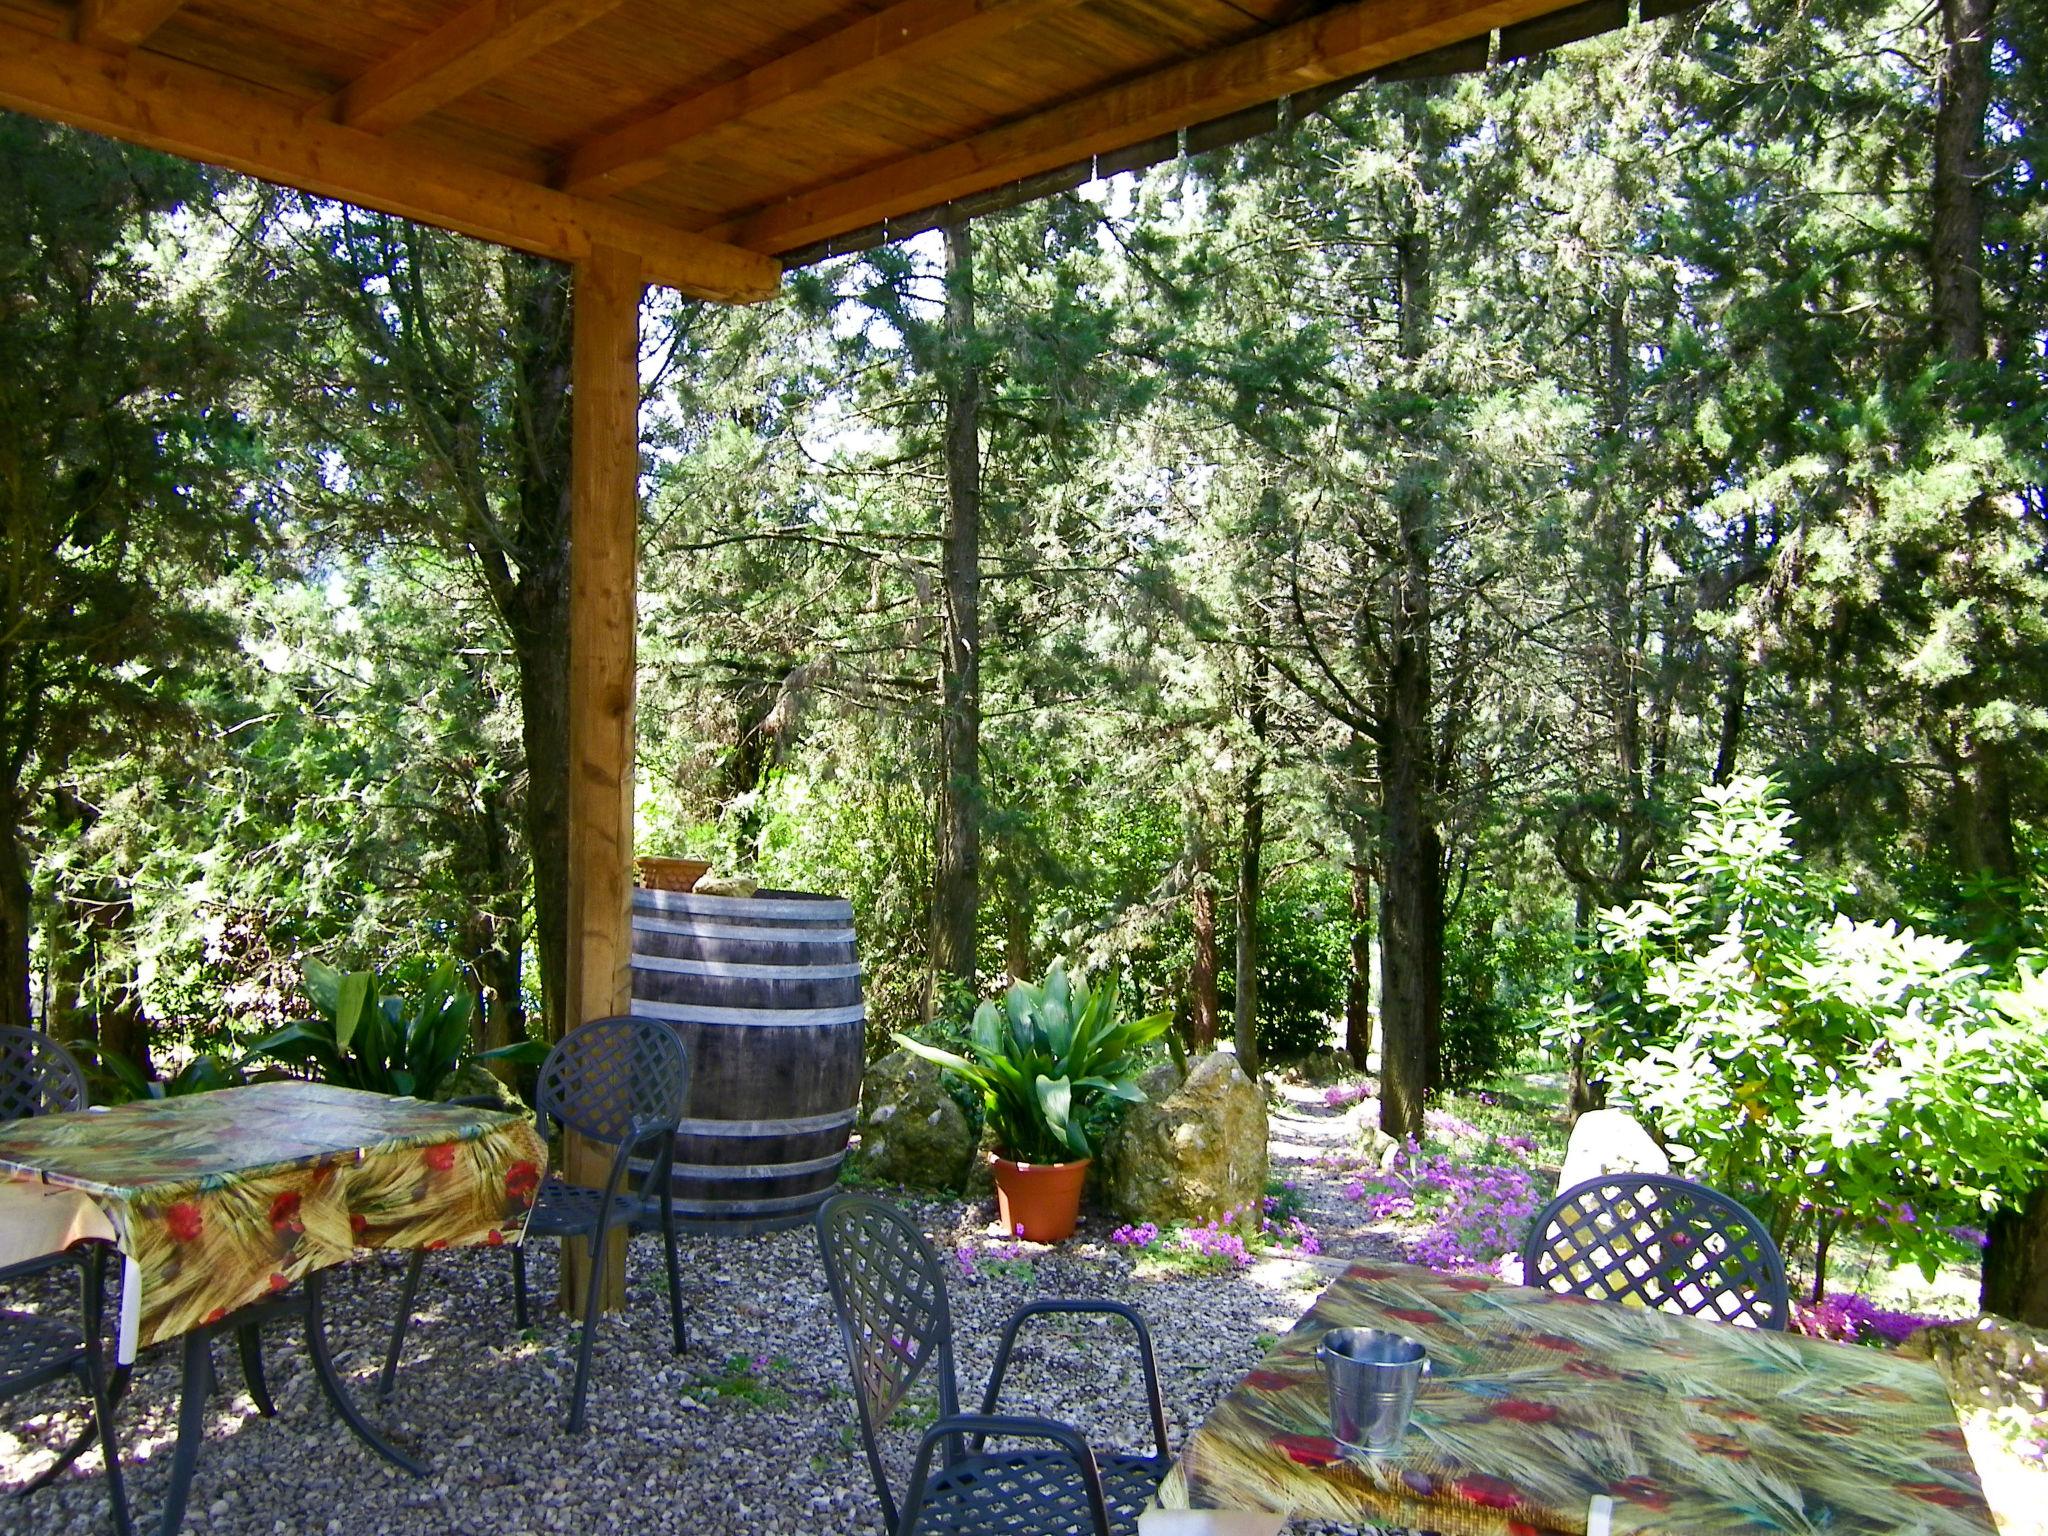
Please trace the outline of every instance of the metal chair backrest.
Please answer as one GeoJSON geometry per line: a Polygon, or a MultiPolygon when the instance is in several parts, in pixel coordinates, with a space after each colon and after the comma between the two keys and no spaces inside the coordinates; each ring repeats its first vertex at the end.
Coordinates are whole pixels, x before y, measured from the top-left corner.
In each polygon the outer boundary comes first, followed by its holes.
{"type": "Polygon", "coordinates": [[[0,1027],[0,1124],[35,1115],[83,1110],[88,1104],[86,1080],[79,1062],[60,1043],[41,1031],[12,1027],[0,1027]]]}
{"type": "Polygon", "coordinates": [[[885,1515],[885,1528],[895,1530],[899,1513],[877,1437],[928,1366],[936,1369],[940,1418],[959,1413],[948,1299],[938,1256],[932,1245],[901,1210],[875,1197],[843,1192],[828,1198],[814,1218],[819,1246],[849,1368],[865,1446],[885,1515]]]}
{"type": "Polygon", "coordinates": [[[591,1021],[569,1032],[549,1051],[539,1073],[535,1104],[544,1134],[549,1120],[596,1141],[615,1146],[639,1140],[658,1127],[672,1130],[684,1115],[689,1083],[689,1060],[677,1036],[661,1021],[634,1017],[617,1017],[591,1021]]]}
{"type": "Polygon", "coordinates": [[[1790,1320],[1789,1286],[1783,1261],[1769,1233],[1745,1207],[1709,1187],[1664,1174],[1616,1173],[1597,1176],[1562,1192],[1535,1217],[1522,1252],[1524,1284],[1599,1300],[1639,1303],[1654,1308],[1766,1329],[1785,1330],[1790,1320]]]}

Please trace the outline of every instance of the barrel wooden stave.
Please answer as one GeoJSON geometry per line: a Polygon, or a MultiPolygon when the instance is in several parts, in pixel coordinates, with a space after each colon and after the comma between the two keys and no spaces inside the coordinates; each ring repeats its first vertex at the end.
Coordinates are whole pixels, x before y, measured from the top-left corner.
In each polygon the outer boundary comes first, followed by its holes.
{"type": "Polygon", "coordinates": [[[742,899],[635,890],[633,984],[636,1013],[663,1019],[676,1032],[692,1062],[692,1086],[685,1119],[677,1138],[673,1193],[678,1220],[688,1229],[737,1235],[806,1222],[836,1184],[853,1123],[864,1060],[865,1017],[848,903],[837,899],[774,891],[742,899]]]}

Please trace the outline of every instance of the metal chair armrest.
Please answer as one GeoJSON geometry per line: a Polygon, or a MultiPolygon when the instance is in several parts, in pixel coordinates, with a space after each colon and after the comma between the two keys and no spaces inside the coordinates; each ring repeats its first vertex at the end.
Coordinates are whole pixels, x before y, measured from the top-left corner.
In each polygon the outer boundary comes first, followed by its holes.
{"type": "Polygon", "coordinates": [[[39,1255],[0,1268],[0,1283],[31,1278],[76,1266],[83,1270],[88,1269],[88,1252],[82,1242],[56,1252],[39,1255]]]}
{"type": "Polygon", "coordinates": [[[971,1438],[977,1448],[991,1436],[1050,1441],[1072,1457],[1083,1479],[1097,1536],[1113,1536],[1098,1463],[1085,1437],[1071,1426],[1041,1417],[985,1414],[959,1414],[940,1419],[922,1437],[917,1448],[908,1501],[898,1526],[898,1536],[912,1536],[923,1501],[933,1453],[951,1438],[971,1438]]]}
{"type": "Polygon", "coordinates": [[[1033,1301],[1020,1307],[1011,1315],[1002,1332],[982,1410],[983,1414],[994,1414],[1014,1344],[1024,1324],[1035,1317],[1054,1314],[1118,1316],[1134,1328],[1146,1388],[1147,1405],[1154,1435],[1154,1457],[1163,1461],[1167,1454],[1167,1433],[1163,1397],[1158,1378],[1155,1352],[1148,1324],[1136,1309],[1124,1303],[1106,1300],[1077,1298],[1033,1301]]]}

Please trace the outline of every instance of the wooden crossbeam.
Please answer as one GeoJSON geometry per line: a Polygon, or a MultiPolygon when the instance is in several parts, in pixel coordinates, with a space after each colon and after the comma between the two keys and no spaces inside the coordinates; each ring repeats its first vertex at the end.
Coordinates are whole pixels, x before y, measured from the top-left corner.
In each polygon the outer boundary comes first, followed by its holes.
{"type": "Polygon", "coordinates": [[[579,146],[565,159],[555,184],[572,193],[594,196],[621,191],[659,175],[690,143],[804,93],[824,89],[872,88],[885,77],[900,76],[943,54],[973,50],[1080,0],[904,0],[734,79],[579,146]]]}
{"type": "Polygon", "coordinates": [[[1558,0],[1356,0],[1321,15],[983,132],[976,136],[822,184],[702,231],[750,248],[782,252],[901,213],[999,185],[1336,80],[1556,10],[1558,0]]]}
{"type": "Polygon", "coordinates": [[[338,94],[332,114],[346,125],[369,132],[387,132],[426,115],[565,38],[616,8],[623,0],[477,0],[440,27],[365,71],[338,94]]]}
{"type": "Polygon", "coordinates": [[[645,280],[706,299],[750,303],[773,296],[781,269],[776,260],[422,148],[405,146],[303,113],[278,96],[190,66],[138,54],[107,53],[0,22],[0,107],[50,119],[300,189],[555,258],[575,261],[604,246],[638,257],[645,280]]]}
{"type": "Polygon", "coordinates": [[[97,48],[123,50],[136,47],[161,26],[182,4],[184,0],[80,0],[75,19],[75,33],[78,41],[97,48]]]}

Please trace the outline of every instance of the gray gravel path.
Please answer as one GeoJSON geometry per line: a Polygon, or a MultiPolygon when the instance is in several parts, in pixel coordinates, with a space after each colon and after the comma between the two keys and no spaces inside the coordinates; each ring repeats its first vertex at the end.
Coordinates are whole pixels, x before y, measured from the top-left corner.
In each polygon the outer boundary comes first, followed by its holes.
{"type": "MultiPolygon", "coordinates": [[[[282,1335],[268,1347],[277,1418],[257,1416],[227,1348],[186,1529],[203,1536],[333,1533],[337,1536],[508,1536],[625,1531],[713,1536],[828,1536],[879,1531],[878,1508],[858,1443],[846,1377],[809,1229],[752,1239],[685,1239],[684,1268],[693,1339],[687,1356],[669,1354],[659,1242],[645,1237],[632,1244],[627,1312],[607,1321],[597,1343],[588,1434],[571,1438],[558,1425],[572,1366],[573,1328],[550,1312],[528,1339],[512,1326],[509,1262],[487,1250],[446,1254],[431,1261],[395,1399],[376,1405],[372,1381],[398,1294],[402,1256],[367,1255],[332,1276],[329,1324],[341,1366],[375,1421],[430,1463],[431,1476],[417,1481],[377,1461],[329,1412],[294,1337],[282,1335]]],[[[1028,1267],[986,1263],[1002,1246],[982,1209],[935,1202],[914,1207],[944,1254],[971,1243],[984,1255],[971,1282],[949,1262],[964,1397],[978,1398],[1000,1322],[1021,1301],[1039,1295],[1112,1296],[1134,1302],[1154,1323],[1174,1445],[1314,1299],[1334,1265],[1267,1259],[1232,1277],[1139,1276],[1097,1220],[1060,1249],[1023,1248],[1028,1267]]],[[[1144,1412],[1114,1340],[1077,1321],[1022,1355],[1015,1404],[1083,1424],[1100,1444],[1141,1444],[1144,1412]]],[[[120,1422],[137,1519],[152,1523],[161,1503],[174,1435],[177,1369],[174,1350],[147,1352],[120,1422]]],[[[0,1491],[25,1484],[81,1421],[59,1388],[0,1410],[0,1491]]],[[[1319,1215],[1342,1216],[1341,1179],[1317,1168],[1314,1158],[1349,1135],[1345,1121],[1298,1091],[1302,1104],[1275,1116],[1275,1143],[1319,1215]]],[[[0,1493],[0,1532],[102,1532],[106,1517],[97,1453],[55,1486],[21,1502],[0,1493]]],[[[553,1289],[553,1243],[536,1243],[531,1265],[537,1293],[553,1289]]],[[[1338,1236],[1334,1249],[1348,1254],[1373,1240],[1338,1236]]]]}

